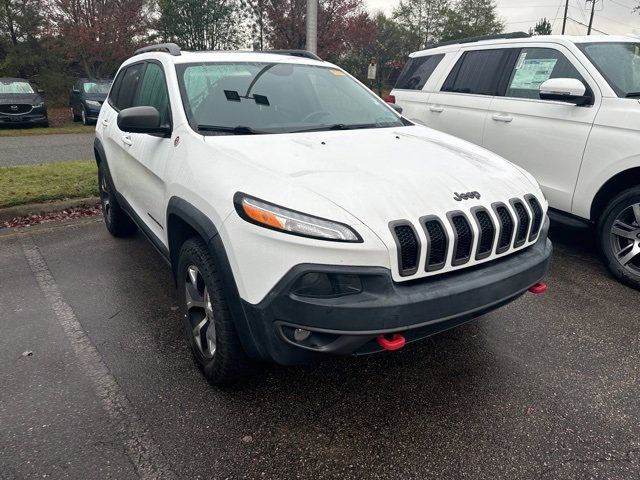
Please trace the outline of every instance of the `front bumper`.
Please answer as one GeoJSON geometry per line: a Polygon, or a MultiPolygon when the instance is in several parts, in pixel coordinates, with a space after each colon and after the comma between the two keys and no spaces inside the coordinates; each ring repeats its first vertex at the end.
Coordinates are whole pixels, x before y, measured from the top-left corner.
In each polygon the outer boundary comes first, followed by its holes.
{"type": "Polygon", "coordinates": [[[10,126],[33,125],[48,125],[48,118],[46,113],[37,113],[31,112],[31,113],[11,115],[6,115],[0,114],[0,126],[10,126]]]}
{"type": "Polygon", "coordinates": [[[408,342],[418,340],[459,325],[508,303],[517,298],[545,276],[549,268],[552,251],[552,244],[547,238],[548,220],[536,243],[530,247],[508,256],[479,266],[410,282],[398,283],[394,282],[388,269],[380,267],[354,267],[315,265],[299,265],[290,270],[261,303],[254,305],[243,301],[245,320],[242,335],[245,348],[252,356],[286,365],[300,364],[315,360],[327,354],[356,355],[372,353],[383,350],[376,341],[377,335],[401,332],[408,342]],[[308,272],[318,272],[351,275],[359,275],[363,292],[335,298],[313,298],[296,296],[292,291],[299,278],[308,272]],[[312,334],[303,341],[296,341],[294,334],[296,329],[308,330],[312,334]]]}

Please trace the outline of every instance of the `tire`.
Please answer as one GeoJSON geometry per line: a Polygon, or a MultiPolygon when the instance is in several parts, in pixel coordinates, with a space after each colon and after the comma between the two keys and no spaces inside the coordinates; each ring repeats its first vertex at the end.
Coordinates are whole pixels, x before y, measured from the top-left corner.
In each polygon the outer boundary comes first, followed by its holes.
{"type": "Polygon", "coordinates": [[[77,115],[76,115],[74,110],[73,107],[70,107],[71,118],[73,122],[77,122],[80,121],[80,117],[77,115]]]}
{"type": "Polygon", "coordinates": [[[636,289],[640,289],[640,185],[622,192],[610,201],[601,218],[598,225],[598,233],[600,248],[609,269],[618,280],[636,289]]]}
{"type": "Polygon", "coordinates": [[[98,177],[100,200],[104,220],[108,231],[115,237],[127,237],[132,235],[138,230],[135,224],[118,203],[108,169],[104,161],[99,163],[98,173],[98,177]]]}
{"type": "Polygon", "coordinates": [[[177,271],[178,279],[177,283],[179,303],[184,324],[184,332],[193,354],[196,364],[210,384],[215,385],[230,384],[242,377],[250,370],[250,361],[242,346],[228,307],[223,288],[223,283],[214,260],[206,244],[199,238],[193,238],[186,241],[181,247],[177,271]]]}
{"type": "Polygon", "coordinates": [[[86,115],[86,111],[84,107],[82,107],[81,114],[81,119],[82,125],[86,126],[89,125],[89,122],[86,115]]]}

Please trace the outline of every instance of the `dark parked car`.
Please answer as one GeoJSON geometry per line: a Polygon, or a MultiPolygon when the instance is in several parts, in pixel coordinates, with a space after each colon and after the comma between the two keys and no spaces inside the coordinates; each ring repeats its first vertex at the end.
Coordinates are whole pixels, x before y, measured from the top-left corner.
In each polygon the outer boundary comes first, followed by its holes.
{"type": "Polygon", "coordinates": [[[73,121],[81,121],[85,125],[96,122],[102,104],[106,98],[111,86],[112,80],[101,80],[79,79],[75,81],[71,91],[69,103],[70,107],[70,111],[73,121]]]}
{"type": "Polygon", "coordinates": [[[42,97],[43,91],[35,89],[27,80],[18,78],[0,78],[0,125],[5,126],[9,125],[14,126],[35,125],[47,127],[49,126],[47,111],[42,97]]]}

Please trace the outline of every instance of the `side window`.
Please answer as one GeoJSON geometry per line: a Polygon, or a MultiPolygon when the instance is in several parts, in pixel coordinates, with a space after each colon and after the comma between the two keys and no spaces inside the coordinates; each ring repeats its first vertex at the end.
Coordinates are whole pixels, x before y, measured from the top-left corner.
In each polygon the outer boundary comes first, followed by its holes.
{"type": "Polygon", "coordinates": [[[409,58],[396,83],[395,89],[421,90],[422,89],[438,65],[444,57],[444,54],[409,58]]]}
{"type": "Polygon", "coordinates": [[[483,95],[496,95],[498,87],[499,78],[508,53],[508,49],[495,49],[491,50],[466,51],[456,64],[446,80],[441,90],[447,92],[465,93],[483,95]]]}
{"type": "Polygon", "coordinates": [[[156,108],[160,114],[161,122],[163,125],[168,123],[170,113],[168,94],[164,72],[161,66],[155,63],[148,63],[143,77],[138,96],[135,102],[134,106],[151,106],[156,108]]]}
{"type": "Polygon", "coordinates": [[[137,64],[128,67],[125,71],[116,93],[115,108],[121,110],[128,108],[134,105],[134,101],[137,89],[141,79],[142,73],[144,69],[144,64],[137,64]]]}
{"type": "Polygon", "coordinates": [[[124,76],[126,72],[126,69],[122,69],[116,77],[112,85],[109,95],[108,102],[112,107],[116,108],[116,104],[118,92],[124,76]]]}
{"type": "Polygon", "coordinates": [[[583,78],[567,58],[559,51],[549,48],[523,48],[511,74],[505,96],[518,98],[539,99],[539,88],[542,83],[551,78],[574,78],[580,80],[588,87],[583,78]]]}

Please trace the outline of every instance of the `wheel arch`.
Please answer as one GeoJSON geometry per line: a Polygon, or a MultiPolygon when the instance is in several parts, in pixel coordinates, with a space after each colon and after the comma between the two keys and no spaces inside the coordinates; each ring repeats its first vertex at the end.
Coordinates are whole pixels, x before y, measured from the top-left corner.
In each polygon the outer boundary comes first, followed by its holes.
{"type": "Polygon", "coordinates": [[[97,138],[95,138],[94,141],[94,154],[96,162],[96,165],[99,166],[101,162],[105,160],[106,158],[106,154],[104,150],[104,148],[101,141],[97,138]]]}
{"type": "Polygon", "coordinates": [[[590,218],[593,222],[597,222],[602,214],[605,210],[609,201],[621,192],[629,188],[640,185],[640,167],[634,167],[618,173],[612,177],[600,187],[593,200],[590,211],[590,218]]]}
{"type": "Polygon", "coordinates": [[[223,292],[244,348],[249,355],[255,358],[261,357],[258,345],[251,331],[241,300],[225,247],[217,228],[209,217],[187,201],[175,196],[170,198],[167,209],[167,241],[169,252],[169,259],[176,284],[178,280],[177,272],[181,245],[187,240],[196,236],[200,237],[206,244],[215,262],[223,283],[223,292]]]}

